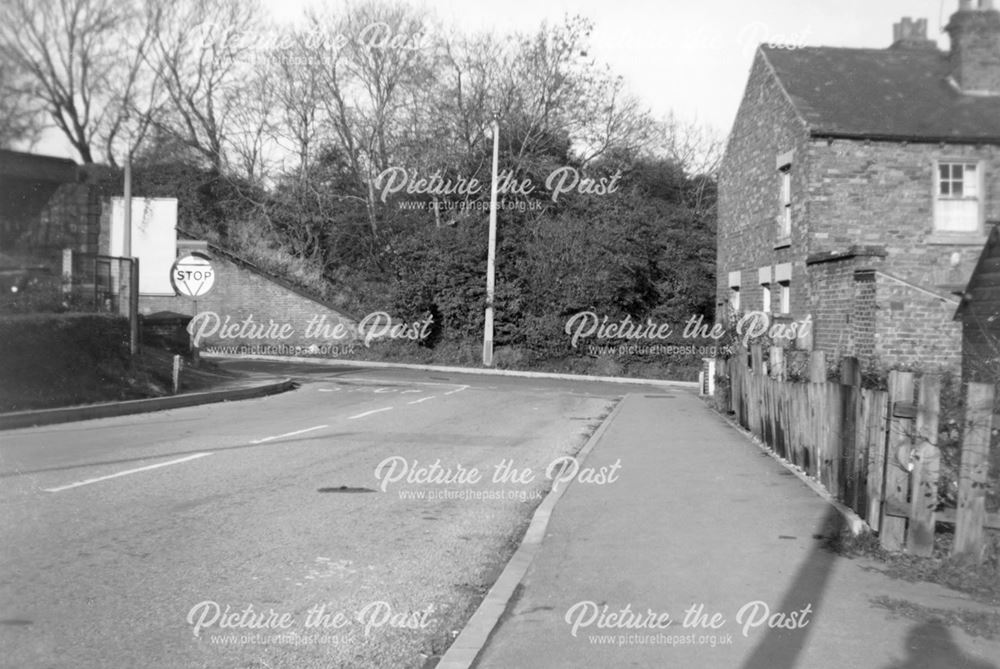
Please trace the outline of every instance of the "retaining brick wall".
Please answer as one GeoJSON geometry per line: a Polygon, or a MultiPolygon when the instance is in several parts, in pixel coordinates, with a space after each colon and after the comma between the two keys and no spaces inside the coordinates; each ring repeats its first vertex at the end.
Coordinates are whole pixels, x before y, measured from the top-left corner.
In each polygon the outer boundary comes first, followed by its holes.
{"type": "Polygon", "coordinates": [[[243,323],[249,316],[255,324],[275,324],[276,330],[287,323],[291,336],[285,337],[270,336],[262,338],[240,337],[221,337],[218,333],[204,338],[201,345],[276,345],[308,347],[314,345],[336,345],[350,341],[314,336],[306,337],[306,330],[311,320],[328,324],[331,334],[337,322],[349,329],[355,322],[353,318],[340,312],[331,306],[297,292],[229,258],[211,253],[216,282],[209,293],[196,299],[184,296],[140,296],[140,310],[144,315],[168,310],[193,316],[201,312],[212,312],[218,315],[220,323],[243,323]]]}

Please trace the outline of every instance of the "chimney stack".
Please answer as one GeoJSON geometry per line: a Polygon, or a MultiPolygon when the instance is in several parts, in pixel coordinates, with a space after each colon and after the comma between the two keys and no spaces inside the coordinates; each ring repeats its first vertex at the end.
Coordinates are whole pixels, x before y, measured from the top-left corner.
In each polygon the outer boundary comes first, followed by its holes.
{"type": "Polygon", "coordinates": [[[936,42],[927,38],[927,19],[920,19],[914,20],[909,17],[903,17],[900,22],[893,25],[893,44],[889,47],[893,49],[914,48],[937,48],[936,42]]]}
{"type": "Polygon", "coordinates": [[[978,0],[977,6],[973,8],[973,0],[960,0],[959,9],[951,18],[945,29],[951,37],[950,55],[952,78],[963,93],[975,95],[1000,95],[1000,13],[994,7],[993,0],[978,0]]]}

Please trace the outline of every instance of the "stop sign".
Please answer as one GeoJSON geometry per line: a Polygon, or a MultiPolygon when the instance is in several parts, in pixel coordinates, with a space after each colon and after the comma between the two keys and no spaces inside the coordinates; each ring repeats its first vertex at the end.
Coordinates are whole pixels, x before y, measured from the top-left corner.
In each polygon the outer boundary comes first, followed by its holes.
{"type": "Polygon", "coordinates": [[[214,270],[209,260],[203,257],[192,255],[187,255],[177,260],[171,271],[171,278],[176,291],[180,294],[195,297],[205,295],[212,288],[215,278],[214,270]]]}

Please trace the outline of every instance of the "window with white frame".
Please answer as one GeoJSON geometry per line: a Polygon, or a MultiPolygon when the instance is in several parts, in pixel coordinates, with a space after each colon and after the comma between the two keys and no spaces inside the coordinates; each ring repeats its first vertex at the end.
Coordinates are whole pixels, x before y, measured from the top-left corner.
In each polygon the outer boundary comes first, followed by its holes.
{"type": "Polygon", "coordinates": [[[778,235],[779,239],[787,239],[791,236],[792,218],[791,183],[791,165],[786,165],[780,170],[781,186],[780,203],[779,224],[778,235]]]}
{"type": "Polygon", "coordinates": [[[783,263],[775,266],[774,271],[774,281],[777,283],[779,294],[778,298],[780,314],[790,314],[790,293],[791,273],[792,269],[790,263],[783,263]]]}
{"type": "Polygon", "coordinates": [[[772,304],[771,306],[772,299],[771,291],[772,275],[771,266],[758,269],[759,283],[761,285],[762,297],[762,306],[761,310],[766,313],[771,313],[772,304]]]}
{"type": "Polygon", "coordinates": [[[982,171],[978,162],[958,161],[941,161],[937,163],[936,177],[934,222],[936,231],[948,233],[978,233],[982,226],[981,182],[982,171]]]}
{"type": "Polygon", "coordinates": [[[729,297],[729,303],[732,313],[738,313],[740,310],[740,298],[741,274],[739,271],[729,272],[729,281],[728,281],[730,290],[729,297]]]}

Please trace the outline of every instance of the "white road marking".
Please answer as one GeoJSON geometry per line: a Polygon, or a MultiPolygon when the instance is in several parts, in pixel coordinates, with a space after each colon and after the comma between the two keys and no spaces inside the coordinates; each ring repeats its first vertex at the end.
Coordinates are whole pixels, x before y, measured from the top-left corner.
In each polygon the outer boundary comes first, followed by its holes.
{"type": "Polygon", "coordinates": [[[86,485],[111,479],[139,472],[146,471],[184,462],[211,455],[212,453],[207,452],[205,453],[199,453],[173,460],[133,469],[123,471],[113,474],[101,477],[80,481],[70,484],[53,488],[43,489],[46,492],[58,492],[86,485]]]}
{"type": "Polygon", "coordinates": [[[444,395],[449,395],[457,393],[469,388],[471,386],[465,385],[462,386],[454,390],[444,393],[444,395]]]}
{"type": "Polygon", "coordinates": [[[364,379],[352,379],[345,382],[347,385],[366,386],[370,387],[375,386],[380,387],[393,386],[397,387],[401,385],[416,386],[449,386],[453,388],[459,386],[466,388],[471,386],[455,383],[394,379],[380,379],[366,378],[364,379]]]}
{"type": "Polygon", "coordinates": [[[414,393],[419,393],[424,391],[417,389],[407,389],[409,390],[405,390],[401,391],[401,394],[414,393]]]}
{"type": "Polygon", "coordinates": [[[408,402],[408,404],[418,404],[425,401],[432,399],[433,399],[437,396],[426,396],[428,397],[420,398],[420,399],[408,402]]]}
{"type": "Polygon", "coordinates": [[[335,392],[341,390],[338,388],[319,388],[318,391],[321,392],[335,392]]]}
{"type": "Polygon", "coordinates": [[[377,413],[392,410],[393,406],[384,408],[372,410],[358,414],[354,416],[349,417],[348,419],[355,419],[360,418],[377,413]]]}
{"type": "Polygon", "coordinates": [[[256,440],[251,441],[250,444],[259,444],[283,438],[297,435],[321,429],[327,428],[329,425],[321,425],[279,435],[271,436],[256,440]]]}
{"type": "Polygon", "coordinates": [[[388,392],[392,392],[396,389],[392,388],[384,387],[379,387],[381,388],[376,388],[373,392],[373,393],[378,394],[380,394],[388,392]]]}

